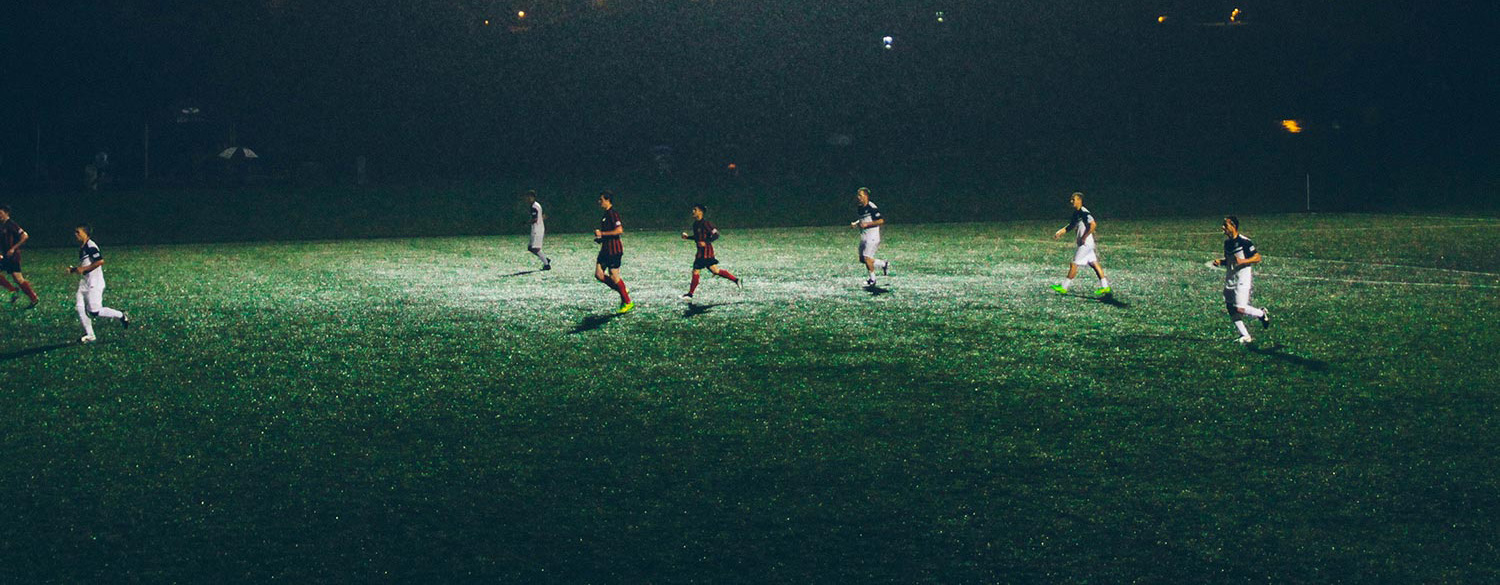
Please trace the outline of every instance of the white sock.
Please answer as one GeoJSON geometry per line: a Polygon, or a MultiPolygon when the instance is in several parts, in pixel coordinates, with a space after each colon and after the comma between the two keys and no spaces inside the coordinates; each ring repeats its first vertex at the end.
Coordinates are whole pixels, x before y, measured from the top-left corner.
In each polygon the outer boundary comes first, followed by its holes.
{"type": "Polygon", "coordinates": [[[86,336],[91,337],[95,335],[91,318],[86,311],[80,309],[79,314],[80,320],[85,332],[86,336]]]}
{"type": "Polygon", "coordinates": [[[874,276],[875,274],[873,270],[869,272],[868,276],[868,280],[874,280],[874,276]]]}
{"type": "Polygon", "coordinates": [[[1250,335],[1248,330],[1246,326],[1242,320],[1235,320],[1234,323],[1238,331],[1242,337],[1247,337],[1250,335]]]}
{"type": "Polygon", "coordinates": [[[114,319],[119,319],[124,316],[123,312],[107,307],[101,307],[98,312],[99,317],[114,319]]]}
{"type": "Polygon", "coordinates": [[[1061,281],[1061,286],[1065,289],[1070,289],[1074,279],[1070,278],[1066,278],[1061,281]]]}
{"type": "Polygon", "coordinates": [[[1101,278],[1099,281],[1101,289],[1102,288],[1108,288],[1110,287],[1109,282],[1107,278],[1101,278]]]}
{"type": "Polygon", "coordinates": [[[1265,314],[1264,310],[1250,306],[1241,306],[1236,308],[1243,314],[1258,318],[1263,317],[1265,314]]]}

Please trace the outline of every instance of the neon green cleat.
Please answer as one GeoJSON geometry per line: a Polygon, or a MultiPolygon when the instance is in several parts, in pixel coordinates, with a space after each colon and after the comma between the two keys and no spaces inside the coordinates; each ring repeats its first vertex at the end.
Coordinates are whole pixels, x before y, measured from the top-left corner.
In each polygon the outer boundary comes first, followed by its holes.
{"type": "Polygon", "coordinates": [[[1103,296],[1111,294],[1112,290],[1110,287],[1101,287],[1103,288],[1096,289],[1093,293],[1097,296],[1103,296]]]}
{"type": "Polygon", "coordinates": [[[628,303],[619,307],[616,314],[624,314],[632,311],[634,307],[634,303],[628,303]]]}
{"type": "Polygon", "coordinates": [[[1067,288],[1060,285],[1054,285],[1050,288],[1059,294],[1066,294],[1068,290],[1067,288]]]}

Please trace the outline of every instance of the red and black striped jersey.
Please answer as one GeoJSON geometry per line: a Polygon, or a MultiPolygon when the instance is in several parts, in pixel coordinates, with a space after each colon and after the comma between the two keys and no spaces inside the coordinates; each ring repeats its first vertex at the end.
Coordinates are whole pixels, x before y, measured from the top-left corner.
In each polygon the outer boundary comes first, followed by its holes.
{"type": "MultiPolygon", "coordinates": [[[[601,252],[608,254],[623,254],[623,246],[619,235],[611,235],[601,237],[601,252]]],[[[622,225],[619,213],[612,208],[607,210],[601,220],[599,231],[604,232],[612,231],[618,228],[622,225]]]]}
{"type": "Polygon", "coordinates": [[[719,238],[719,233],[716,227],[712,223],[705,220],[696,220],[693,226],[693,238],[696,243],[702,243],[703,245],[697,248],[696,259],[704,259],[715,258],[715,253],[712,242],[719,238]]]}
{"type": "Polygon", "coordinates": [[[5,253],[12,247],[18,244],[24,231],[14,220],[8,220],[0,225],[0,254],[5,253]]]}

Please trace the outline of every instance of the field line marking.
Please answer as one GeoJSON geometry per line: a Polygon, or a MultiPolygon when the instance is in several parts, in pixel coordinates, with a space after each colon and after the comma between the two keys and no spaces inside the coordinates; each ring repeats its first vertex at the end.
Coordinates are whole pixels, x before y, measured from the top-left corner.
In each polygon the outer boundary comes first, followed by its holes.
{"type": "Polygon", "coordinates": [[[1500,285],[1475,284],[1467,283],[1440,283],[1418,282],[1383,281],[1356,279],[1343,279],[1326,277],[1272,274],[1261,274],[1272,278],[1283,278],[1354,284],[1388,285],[1399,286],[1417,286],[1440,287],[1500,289],[1500,285]]]}

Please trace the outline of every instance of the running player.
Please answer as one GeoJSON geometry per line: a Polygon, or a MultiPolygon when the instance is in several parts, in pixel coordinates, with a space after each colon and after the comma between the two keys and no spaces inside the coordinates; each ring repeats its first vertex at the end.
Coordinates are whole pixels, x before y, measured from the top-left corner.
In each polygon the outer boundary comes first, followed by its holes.
{"type": "Polygon", "coordinates": [[[68,272],[80,275],[76,298],[76,306],[85,334],[79,341],[83,343],[90,343],[96,340],[91,317],[117,318],[126,329],[132,324],[127,314],[118,310],[102,306],[102,300],[105,284],[102,267],[104,259],[98,247],[91,239],[88,225],[80,225],[74,228],[75,239],[81,244],[78,265],[69,267],[68,272]]]}
{"type": "Polygon", "coordinates": [[[692,233],[683,232],[681,238],[695,241],[697,250],[693,266],[690,290],[680,298],[691,301],[700,281],[700,271],[705,268],[713,274],[728,279],[742,289],[742,281],[731,273],[718,267],[713,244],[719,237],[719,232],[713,224],[705,219],[706,207],[701,204],[693,205],[691,214],[695,221],[692,233]]]}
{"type": "Polygon", "coordinates": [[[864,186],[857,190],[856,201],[859,206],[857,210],[858,219],[850,224],[854,228],[860,230],[859,261],[867,267],[868,275],[865,285],[870,286],[876,285],[875,270],[878,265],[883,275],[888,274],[890,261],[877,259],[875,255],[881,241],[880,228],[886,221],[876,205],[870,201],[870,190],[864,186]]]}
{"type": "Polygon", "coordinates": [[[1224,266],[1226,270],[1224,289],[1224,297],[1227,311],[1239,334],[1238,343],[1251,343],[1253,339],[1242,319],[1245,314],[1259,319],[1263,328],[1269,328],[1270,318],[1267,310],[1249,305],[1252,288],[1252,266],[1261,262],[1262,257],[1251,240],[1239,232],[1240,221],[1235,216],[1228,216],[1223,221],[1221,227],[1226,239],[1224,243],[1224,256],[1213,260],[1213,266],[1224,266]]]}
{"type": "Polygon", "coordinates": [[[538,257],[543,263],[541,270],[551,270],[550,260],[542,251],[542,246],[545,233],[544,216],[541,205],[537,200],[536,190],[530,190],[524,195],[530,210],[530,239],[528,245],[528,251],[538,257]]]}
{"type": "Polygon", "coordinates": [[[596,260],[595,278],[617,292],[620,296],[621,304],[616,313],[621,314],[630,312],[635,307],[630,299],[626,285],[620,277],[620,271],[623,249],[621,238],[624,229],[619,215],[613,208],[613,191],[604,190],[598,200],[600,207],[605,211],[598,229],[594,230],[595,242],[602,244],[596,260]]]}
{"type": "Polygon", "coordinates": [[[1094,291],[1095,296],[1103,296],[1111,293],[1111,288],[1096,254],[1094,235],[1096,224],[1094,217],[1083,205],[1083,193],[1075,192],[1069,197],[1074,211],[1069,224],[1054,233],[1053,239],[1057,239],[1070,229],[1076,229],[1077,233],[1075,257],[1069,267],[1067,278],[1051,288],[1059,294],[1065,294],[1071,286],[1080,266],[1087,265],[1092,268],[1099,280],[1099,288],[1094,291]]]}
{"type": "Polygon", "coordinates": [[[30,302],[26,309],[34,308],[38,303],[38,298],[28,280],[26,280],[21,271],[21,257],[20,248],[29,238],[29,234],[11,219],[11,210],[9,206],[0,206],[0,285],[11,293],[10,303],[14,304],[19,299],[19,292],[25,292],[30,302]],[[6,275],[15,280],[17,286],[12,286],[6,278],[6,275]]]}

